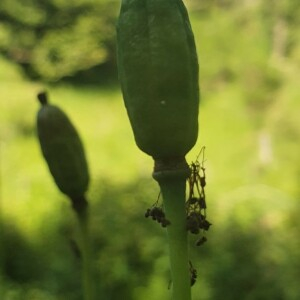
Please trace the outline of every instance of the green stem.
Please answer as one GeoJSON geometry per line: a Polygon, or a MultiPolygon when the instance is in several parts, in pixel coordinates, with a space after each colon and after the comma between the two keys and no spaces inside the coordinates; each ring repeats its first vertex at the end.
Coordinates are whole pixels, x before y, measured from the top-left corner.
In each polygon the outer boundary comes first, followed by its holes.
{"type": "Polygon", "coordinates": [[[91,249],[90,245],[89,222],[89,218],[88,205],[86,200],[83,196],[83,198],[75,199],[72,200],[73,204],[73,208],[76,214],[79,226],[79,233],[80,245],[82,264],[82,281],[84,297],[84,300],[94,300],[94,289],[92,272],[91,265],[91,249]]]}
{"type": "Polygon", "coordinates": [[[185,199],[186,179],[189,175],[189,169],[184,159],[178,164],[169,163],[160,165],[156,162],[155,170],[153,176],[158,182],[163,196],[163,200],[166,217],[171,223],[167,228],[167,233],[169,248],[170,263],[172,283],[172,300],[191,300],[191,292],[189,266],[188,249],[186,222],[185,199]]]}

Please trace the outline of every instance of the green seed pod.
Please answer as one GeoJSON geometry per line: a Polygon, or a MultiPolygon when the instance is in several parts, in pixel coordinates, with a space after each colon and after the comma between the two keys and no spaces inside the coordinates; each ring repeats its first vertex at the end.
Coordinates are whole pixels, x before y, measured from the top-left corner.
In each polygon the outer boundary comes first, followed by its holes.
{"type": "Polygon", "coordinates": [[[198,134],[198,114],[199,98],[198,75],[198,62],[194,38],[186,8],[181,0],[123,0],[117,26],[117,45],[119,77],[125,104],[137,144],[140,149],[150,155],[155,159],[167,159],[184,156],[195,145],[198,134]]]}
{"type": "Polygon", "coordinates": [[[89,177],[88,167],[82,143],[78,134],[72,123],[63,111],[56,106],[48,104],[46,94],[44,93],[39,93],[38,98],[42,106],[38,112],[37,117],[37,131],[42,153],[48,165],[50,171],[59,189],[73,200],[82,198],[88,187],[89,177]]]}

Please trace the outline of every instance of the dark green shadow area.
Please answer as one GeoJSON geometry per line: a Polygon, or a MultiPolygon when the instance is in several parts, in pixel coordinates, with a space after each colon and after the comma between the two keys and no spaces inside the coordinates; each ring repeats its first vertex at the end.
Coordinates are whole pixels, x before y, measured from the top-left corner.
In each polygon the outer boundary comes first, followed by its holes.
{"type": "MultiPolygon", "coordinates": [[[[296,299],[299,295],[298,285],[300,262],[298,234],[299,230],[298,215],[294,208],[283,209],[284,215],[280,211],[283,207],[274,207],[268,203],[261,206],[261,199],[250,199],[236,205],[234,209],[224,209],[225,217],[221,218],[215,213],[211,215],[213,225],[207,234],[208,242],[200,247],[194,246],[194,237],[190,236],[191,259],[198,272],[197,282],[193,288],[194,299],[296,299]],[[245,213],[244,207],[248,208],[249,214],[245,213]]],[[[141,299],[145,292],[149,293],[149,299],[155,299],[155,293],[167,297],[169,278],[167,251],[164,231],[157,223],[144,217],[145,210],[155,202],[157,197],[157,190],[150,179],[143,179],[125,186],[116,186],[107,181],[100,180],[97,184],[102,190],[91,198],[91,230],[93,253],[93,270],[96,283],[97,295],[98,299],[119,299],[120,295],[127,300],[141,299]],[[157,285],[153,284],[156,278],[162,283],[157,285]]],[[[76,245],[76,223],[68,204],[65,200],[59,209],[44,216],[45,220],[56,220],[51,222],[46,221],[33,238],[26,236],[8,221],[3,224],[2,253],[3,266],[2,273],[4,280],[4,295],[14,295],[14,299],[64,299],[77,300],[81,299],[80,274],[80,254],[76,245]]]]}

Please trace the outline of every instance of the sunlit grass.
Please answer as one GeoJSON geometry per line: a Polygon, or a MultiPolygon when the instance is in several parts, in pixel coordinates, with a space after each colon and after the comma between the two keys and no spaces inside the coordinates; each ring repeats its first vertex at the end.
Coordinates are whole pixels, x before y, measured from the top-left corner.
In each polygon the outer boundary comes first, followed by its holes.
{"type": "MultiPolygon", "coordinates": [[[[119,89],[76,88],[71,86],[59,86],[57,87],[46,87],[50,95],[51,103],[58,105],[66,111],[78,129],[84,142],[90,166],[92,176],[91,191],[101,188],[97,184],[98,179],[104,179],[117,184],[126,184],[140,177],[151,177],[152,167],[152,159],[139,151],[135,145],[119,89]]],[[[242,94],[235,85],[228,85],[217,93],[211,94],[204,90],[202,94],[200,116],[200,133],[198,143],[188,156],[189,161],[194,160],[202,146],[206,146],[206,161],[208,181],[210,186],[208,190],[215,200],[228,192],[244,185],[254,185],[260,182],[276,186],[276,180],[281,184],[279,178],[274,175],[266,178],[260,177],[257,164],[258,150],[256,130],[251,121],[243,101],[241,101],[242,94]]],[[[1,89],[2,99],[8,99],[1,102],[1,119],[2,125],[1,142],[2,180],[3,207],[5,212],[13,214],[21,221],[21,216],[32,199],[35,201],[35,209],[38,209],[38,202],[42,201],[45,210],[52,205],[51,201],[38,200],[45,194],[49,197],[58,197],[59,194],[47,172],[47,168],[41,156],[35,133],[35,115],[40,106],[35,98],[38,91],[45,87],[41,84],[24,81],[18,72],[12,72],[1,89]]],[[[277,159],[269,168],[275,167],[280,173],[278,165],[281,162],[277,159]]],[[[273,118],[274,122],[280,118],[274,109],[273,118]]],[[[282,147],[282,143],[274,145],[275,149],[282,147]]],[[[283,102],[282,107],[288,108],[283,102]]],[[[298,91],[294,90],[296,96],[298,91]]]]}

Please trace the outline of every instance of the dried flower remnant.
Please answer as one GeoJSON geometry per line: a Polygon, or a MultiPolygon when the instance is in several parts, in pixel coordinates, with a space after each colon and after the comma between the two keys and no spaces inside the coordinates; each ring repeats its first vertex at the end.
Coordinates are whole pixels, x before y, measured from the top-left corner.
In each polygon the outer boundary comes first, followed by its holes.
{"type": "Polygon", "coordinates": [[[166,226],[170,225],[170,221],[166,219],[165,213],[164,213],[162,204],[159,204],[160,196],[160,192],[156,201],[151,207],[146,210],[145,216],[146,218],[150,217],[154,220],[161,224],[162,227],[166,227],[166,226]]]}
{"type": "Polygon", "coordinates": [[[191,286],[192,286],[196,283],[197,275],[197,271],[193,266],[190,260],[189,263],[190,276],[191,280],[191,286]]]}
{"type": "Polygon", "coordinates": [[[190,167],[191,171],[191,175],[188,179],[189,192],[189,196],[186,202],[186,206],[187,218],[186,227],[189,232],[196,235],[198,234],[202,234],[202,236],[196,243],[197,247],[201,245],[207,241],[207,238],[204,236],[205,232],[209,230],[211,223],[207,220],[206,213],[206,207],[207,209],[206,200],[205,190],[206,182],[206,177],[204,163],[204,157],[205,147],[202,148],[196,159],[196,161],[191,163],[190,167]],[[203,161],[199,162],[200,155],[202,155],[202,160],[203,161]]]}

